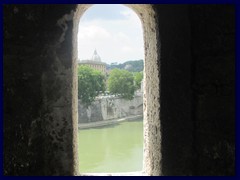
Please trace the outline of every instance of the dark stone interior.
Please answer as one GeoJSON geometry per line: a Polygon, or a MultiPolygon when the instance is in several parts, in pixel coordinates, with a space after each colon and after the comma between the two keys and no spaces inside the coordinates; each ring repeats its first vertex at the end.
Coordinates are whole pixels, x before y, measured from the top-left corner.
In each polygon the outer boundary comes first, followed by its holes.
{"type": "MultiPolygon", "coordinates": [[[[211,5],[153,5],[156,15],[158,38],[158,43],[160,82],[161,133],[162,139],[161,145],[162,157],[161,166],[163,175],[235,175],[235,9],[234,5],[211,5]]],[[[4,5],[3,25],[4,29],[4,54],[3,59],[4,93],[4,175],[74,175],[73,135],[71,90],[72,84],[71,78],[73,62],[72,47],[73,21],[67,21],[59,27],[58,22],[64,15],[76,10],[77,6],[73,4],[69,5],[4,5]],[[64,39],[60,38],[64,33],[64,39]]]]}

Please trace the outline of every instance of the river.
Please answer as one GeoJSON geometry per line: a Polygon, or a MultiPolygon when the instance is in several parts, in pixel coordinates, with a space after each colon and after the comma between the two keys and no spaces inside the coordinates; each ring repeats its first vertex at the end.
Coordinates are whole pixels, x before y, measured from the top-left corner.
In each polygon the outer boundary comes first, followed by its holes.
{"type": "Polygon", "coordinates": [[[79,163],[80,173],[103,173],[124,172],[141,171],[143,163],[143,119],[127,121],[125,121],[117,124],[99,127],[96,128],[82,129],[78,131],[79,135],[79,163]]]}

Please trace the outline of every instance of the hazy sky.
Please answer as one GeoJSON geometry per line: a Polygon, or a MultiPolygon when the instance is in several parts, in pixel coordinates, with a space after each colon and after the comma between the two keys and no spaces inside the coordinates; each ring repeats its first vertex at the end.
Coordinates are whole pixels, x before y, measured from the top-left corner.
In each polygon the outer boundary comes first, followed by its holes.
{"type": "Polygon", "coordinates": [[[113,5],[99,4],[91,7],[84,13],[80,20],[79,26],[78,41],[79,59],[82,60],[91,58],[95,48],[100,56],[103,62],[109,63],[115,62],[122,63],[128,60],[138,60],[144,58],[144,52],[143,35],[142,26],[140,20],[136,14],[129,8],[125,6],[121,5],[113,5]]]}

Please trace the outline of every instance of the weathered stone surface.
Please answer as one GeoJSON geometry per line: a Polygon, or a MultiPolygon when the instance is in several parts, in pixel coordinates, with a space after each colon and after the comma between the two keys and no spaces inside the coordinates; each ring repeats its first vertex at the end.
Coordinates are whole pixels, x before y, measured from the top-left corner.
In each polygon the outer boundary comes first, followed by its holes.
{"type": "MultiPolygon", "coordinates": [[[[235,175],[235,10],[233,5],[135,5],[126,5],[133,9],[141,19],[143,25],[145,45],[145,66],[144,123],[144,173],[148,175],[235,175]]],[[[78,175],[77,138],[77,99],[76,46],[77,40],[76,36],[78,19],[90,5],[63,4],[65,5],[4,5],[3,31],[4,35],[3,63],[4,87],[4,175],[78,175]]]]}
{"type": "Polygon", "coordinates": [[[129,116],[136,115],[142,115],[143,113],[143,97],[141,96],[135,96],[133,100],[126,100],[119,97],[104,97],[100,99],[95,100],[90,106],[86,108],[83,104],[82,106],[80,99],[78,102],[78,123],[87,123],[100,121],[107,120],[117,119],[129,116]]]}
{"type": "Polygon", "coordinates": [[[66,21],[68,28],[66,32],[56,23],[66,14],[69,14],[75,5],[5,5],[4,10],[4,104],[4,175],[72,175],[74,171],[73,168],[73,147],[72,143],[73,137],[72,113],[71,100],[72,74],[71,69],[72,63],[71,59],[72,43],[72,21],[66,21]],[[65,41],[61,43],[60,39],[63,34],[65,35],[65,41]]]}

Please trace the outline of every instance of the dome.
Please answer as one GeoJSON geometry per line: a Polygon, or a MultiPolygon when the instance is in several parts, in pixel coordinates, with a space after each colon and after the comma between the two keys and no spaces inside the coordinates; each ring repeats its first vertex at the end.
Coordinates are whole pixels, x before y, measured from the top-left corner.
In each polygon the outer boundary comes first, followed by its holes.
{"type": "Polygon", "coordinates": [[[99,55],[98,55],[96,50],[95,49],[93,56],[92,57],[92,61],[102,62],[101,61],[101,59],[99,55]]]}

